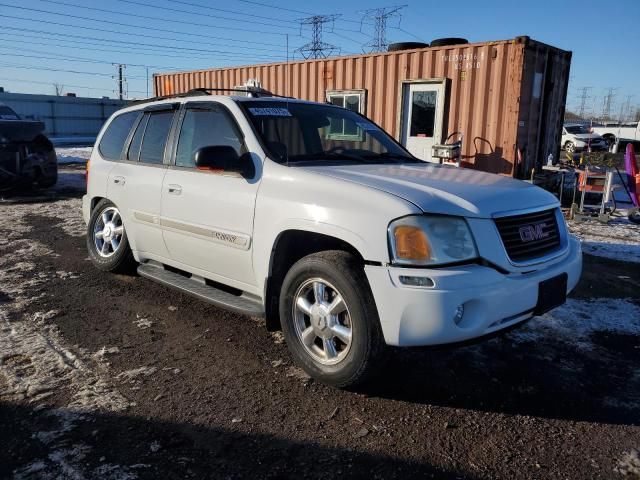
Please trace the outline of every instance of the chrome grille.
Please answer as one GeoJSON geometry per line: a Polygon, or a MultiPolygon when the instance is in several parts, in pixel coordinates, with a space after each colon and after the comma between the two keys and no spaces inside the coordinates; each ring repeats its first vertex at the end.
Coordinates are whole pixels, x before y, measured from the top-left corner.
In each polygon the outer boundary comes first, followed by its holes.
{"type": "Polygon", "coordinates": [[[497,228],[507,253],[511,260],[519,263],[537,258],[559,249],[561,243],[560,234],[554,209],[543,211],[494,219],[497,228]]]}

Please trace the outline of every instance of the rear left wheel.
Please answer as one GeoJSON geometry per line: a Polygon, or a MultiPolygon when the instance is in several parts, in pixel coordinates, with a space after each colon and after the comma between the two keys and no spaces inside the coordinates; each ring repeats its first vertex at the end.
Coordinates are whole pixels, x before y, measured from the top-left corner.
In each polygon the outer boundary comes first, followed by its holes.
{"type": "Polygon", "coordinates": [[[136,263],[129,245],[128,239],[120,211],[110,200],[102,199],[92,212],[87,229],[87,246],[93,265],[102,270],[117,273],[127,273],[133,271],[136,263]]]}

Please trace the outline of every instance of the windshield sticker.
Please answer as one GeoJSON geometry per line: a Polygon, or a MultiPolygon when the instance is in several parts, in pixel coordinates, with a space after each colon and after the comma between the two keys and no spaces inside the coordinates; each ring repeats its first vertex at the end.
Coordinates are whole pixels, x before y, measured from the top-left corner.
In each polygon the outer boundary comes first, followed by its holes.
{"type": "Polygon", "coordinates": [[[292,116],[288,109],[284,108],[263,107],[259,108],[248,108],[250,113],[255,116],[265,116],[286,117],[290,117],[292,116]]]}
{"type": "Polygon", "coordinates": [[[356,125],[361,129],[367,131],[373,131],[377,130],[376,126],[374,124],[363,122],[356,122],[356,125]]]}

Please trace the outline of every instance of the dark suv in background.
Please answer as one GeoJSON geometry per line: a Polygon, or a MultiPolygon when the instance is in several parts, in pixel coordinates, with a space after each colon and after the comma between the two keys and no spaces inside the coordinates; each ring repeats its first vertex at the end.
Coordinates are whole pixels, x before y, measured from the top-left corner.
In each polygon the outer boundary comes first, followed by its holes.
{"type": "Polygon", "coordinates": [[[53,144],[43,133],[44,129],[44,123],[39,121],[21,119],[17,113],[4,104],[0,104],[0,190],[4,190],[35,185],[39,187],[50,187],[56,183],[58,174],[56,153],[53,144]]]}

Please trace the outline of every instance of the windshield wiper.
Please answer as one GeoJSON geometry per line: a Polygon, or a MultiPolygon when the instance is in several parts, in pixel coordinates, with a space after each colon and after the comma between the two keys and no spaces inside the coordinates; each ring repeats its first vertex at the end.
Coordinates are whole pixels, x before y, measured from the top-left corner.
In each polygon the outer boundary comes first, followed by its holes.
{"type": "Polygon", "coordinates": [[[400,162],[403,161],[415,162],[420,160],[415,159],[415,158],[400,154],[396,154],[389,152],[384,152],[382,153],[378,153],[367,155],[366,154],[365,158],[370,159],[379,159],[383,160],[390,159],[396,160],[400,162]]]}
{"type": "Polygon", "coordinates": [[[297,155],[292,158],[290,156],[290,161],[294,161],[321,160],[352,160],[360,162],[366,162],[369,160],[365,157],[354,154],[347,153],[329,152],[321,152],[323,153],[307,154],[297,155]]]}

